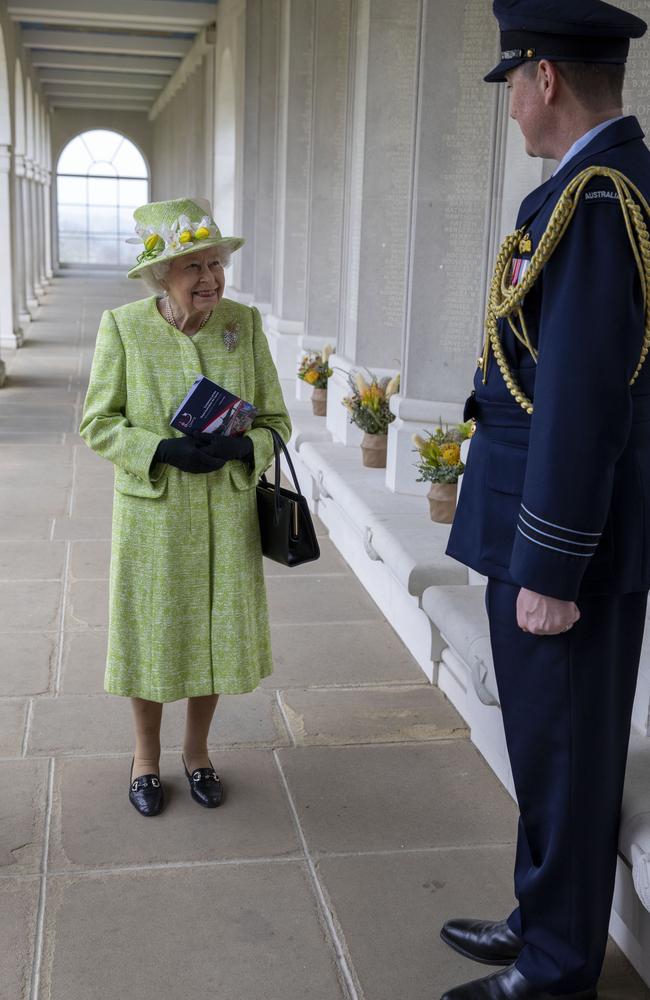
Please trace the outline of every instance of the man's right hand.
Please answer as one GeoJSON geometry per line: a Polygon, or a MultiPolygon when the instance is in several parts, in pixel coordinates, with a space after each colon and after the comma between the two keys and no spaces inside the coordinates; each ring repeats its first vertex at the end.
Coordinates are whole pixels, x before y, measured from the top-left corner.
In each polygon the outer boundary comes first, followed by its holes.
{"type": "Polygon", "coordinates": [[[204,474],[216,471],[222,468],[225,462],[208,454],[197,441],[186,436],[179,438],[171,438],[161,440],[154,455],[153,461],[171,465],[183,471],[194,474],[204,474]]]}

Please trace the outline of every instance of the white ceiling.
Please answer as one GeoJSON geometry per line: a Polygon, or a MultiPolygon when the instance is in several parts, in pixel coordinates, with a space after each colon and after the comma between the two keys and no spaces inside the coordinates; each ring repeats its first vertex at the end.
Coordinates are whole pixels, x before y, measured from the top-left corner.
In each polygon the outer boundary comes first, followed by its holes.
{"type": "Polygon", "coordinates": [[[20,27],[22,44],[28,51],[51,108],[116,108],[149,112],[203,29],[214,23],[217,0],[63,0],[55,6],[47,0],[7,0],[8,14],[20,27]]]}

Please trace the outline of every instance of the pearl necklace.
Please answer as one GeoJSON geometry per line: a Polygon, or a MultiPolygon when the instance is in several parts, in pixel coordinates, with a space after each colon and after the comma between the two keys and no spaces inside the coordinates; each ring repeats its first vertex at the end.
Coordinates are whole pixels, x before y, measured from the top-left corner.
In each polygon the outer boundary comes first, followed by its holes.
{"type": "MultiPolygon", "coordinates": [[[[185,332],[179,330],[177,323],[173,314],[170,301],[169,296],[166,296],[165,301],[165,310],[166,318],[170,324],[180,332],[185,332]]],[[[204,317],[194,335],[200,331],[203,328],[210,318],[212,314],[212,309],[204,317]]]]}

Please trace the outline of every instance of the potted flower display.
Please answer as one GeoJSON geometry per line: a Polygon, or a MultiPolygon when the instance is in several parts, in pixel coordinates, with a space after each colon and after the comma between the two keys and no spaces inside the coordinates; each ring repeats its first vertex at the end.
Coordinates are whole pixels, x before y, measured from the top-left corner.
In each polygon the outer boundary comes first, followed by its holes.
{"type": "Polygon", "coordinates": [[[443,430],[442,421],[434,434],[428,434],[426,439],[419,435],[413,435],[413,442],[420,459],[416,466],[420,474],[417,481],[432,483],[428,494],[431,520],[439,523],[450,524],[453,520],[456,506],[458,478],[464,473],[464,465],[461,460],[461,444],[473,434],[472,420],[450,430],[447,425],[443,430]]]}
{"type": "Polygon", "coordinates": [[[311,400],[314,416],[326,416],[327,410],[327,384],[332,371],[328,363],[334,349],[330,345],[326,345],[321,352],[311,352],[303,356],[298,372],[298,377],[313,387],[311,400]]]}
{"type": "Polygon", "coordinates": [[[350,413],[350,421],[365,431],[361,446],[364,466],[374,468],[386,468],[388,426],[396,419],[389,406],[390,397],[399,391],[400,376],[378,379],[376,375],[369,373],[370,381],[366,380],[362,374],[351,372],[348,377],[351,394],[342,401],[350,413]]]}

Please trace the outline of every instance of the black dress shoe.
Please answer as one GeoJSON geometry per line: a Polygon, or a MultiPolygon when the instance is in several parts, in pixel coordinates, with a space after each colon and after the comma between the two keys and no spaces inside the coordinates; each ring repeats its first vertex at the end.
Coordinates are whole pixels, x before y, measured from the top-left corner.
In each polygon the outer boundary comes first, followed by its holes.
{"type": "Polygon", "coordinates": [[[441,939],[450,947],[465,957],[484,964],[502,966],[514,964],[525,943],[513,934],[506,921],[492,922],[474,920],[458,919],[446,922],[440,933],[441,939]]]}
{"type": "Polygon", "coordinates": [[[148,817],[158,815],[164,807],[164,795],[162,783],[158,774],[151,773],[137,777],[130,782],[129,793],[129,800],[141,815],[148,817]]]}
{"type": "Polygon", "coordinates": [[[597,1000],[597,990],[593,989],[576,993],[557,995],[553,996],[537,989],[514,966],[482,979],[473,981],[452,989],[444,994],[441,1000],[597,1000]]]}
{"type": "Polygon", "coordinates": [[[190,774],[183,759],[185,772],[189,782],[191,795],[193,799],[205,808],[216,808],[222,803],[224,792],[222,782],[212,766],[205,768],[197,768],[190,774]]]}

